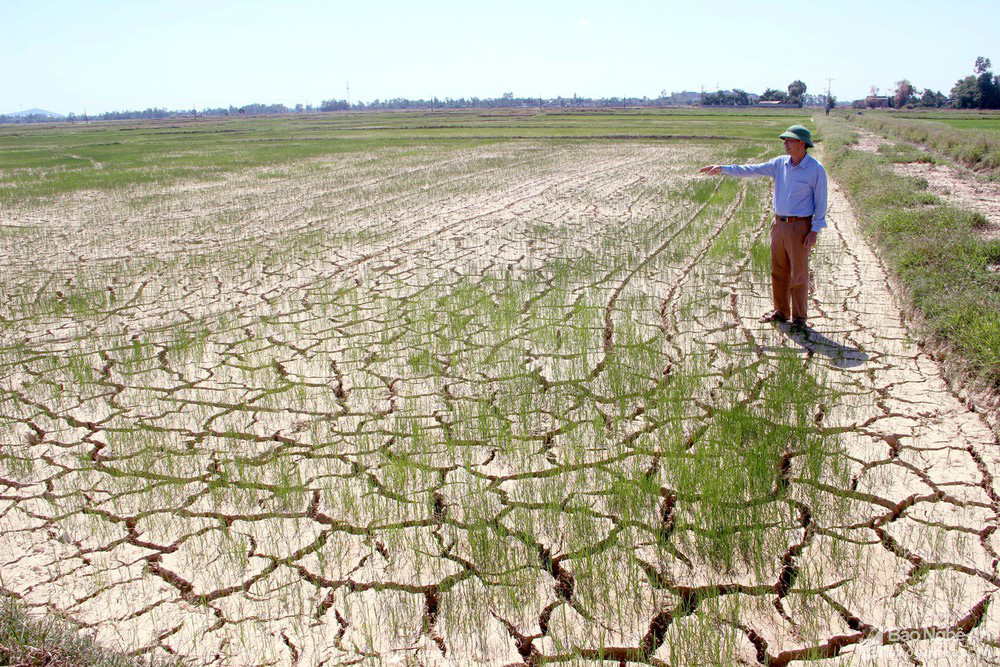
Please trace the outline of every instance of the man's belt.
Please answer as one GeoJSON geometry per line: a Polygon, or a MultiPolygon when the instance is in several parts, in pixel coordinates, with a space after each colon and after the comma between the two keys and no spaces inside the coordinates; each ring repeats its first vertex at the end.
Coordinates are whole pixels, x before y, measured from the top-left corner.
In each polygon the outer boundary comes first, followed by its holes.
{"type": "Polygon", "coordinates": [[[776,215],[775,219],[780,222],[795,222],[806,221],[811,222],[814,216],[784,216],[776,215]]]}

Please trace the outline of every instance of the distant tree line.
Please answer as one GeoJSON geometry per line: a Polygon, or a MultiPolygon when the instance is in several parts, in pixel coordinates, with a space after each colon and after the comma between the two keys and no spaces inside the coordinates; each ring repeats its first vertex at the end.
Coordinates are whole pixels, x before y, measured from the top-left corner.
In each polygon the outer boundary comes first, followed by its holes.
{"type": "Polygon", "coordinates": [[[669,103],[665,98],[633,97],[620,97],[598,98],[573,96],[549,98],[531,97],[515,97],[513,93],[507,92],[496,98],[435,98],[423,99],[395,98],[384,100],[376,99],[369,102],[358,101],[352,102],[342,99],[323,100],[319,106],[297,104],[292,108],[282,104],[255,103],[237,107],[233,106],[195,110],[170,110],[155,107],[142,110],[112,111],[90,116],[70,114],[64,119],[57,119],[44,116],[10,116],[0,115],[0,123],[85,121],[98,120],[163,119],[199,116],[222,116],[261,115],[316,112],[406,109],[528,108],[581,107],[635,107],[662,106],[669,103]]]}
{"type": "Polygon", "coordinates": [[[909,80],[904,79],[896,83],[896,90],[890,101],[893,108],[941,108],[949,105],[949,99],[943,93],[927,88],[921,93],[909,80]]]}
{"type": "Polygon", "coordinates": [[[57,122],[65,122],[67,118],[54,117],[43,114],[29,114],[13,116],[0,114],[0,124],[7,123],[34,123],[57,122]]]}
{"type": "Polygon", "coordinates": [[[290,108],[283,104],[273,104],[253,103],[238,107],[233,106],[214,108],[183,110],[171,110],[155,107],[142,110],[133,110],[113,111],[90,115],[78,115],[71,112],[64,118],[36,115],[10,116],[0,114],[0,123],[70,122],[78,122],[139,119],[163,119],[198,116],[224,116],[299,113],[318,111],[311,105],[296,104],[294,108],[290,108]]]}
{"type": "Polygon", "coordinates": [[[624,97],[594,98],[574,96],[549,98],[535,97],[515,97],[512,92],[507,92],[496,98],[484,98],[474,97],[466,98],[434,97],[427,99],[394,98],[386,100],[375,99],[370,102],[355,102],[350,104],[344,99],[324,100],[319,107],[319,111],[362,110],[415,109],[460,109],[483,108],[506,108],[601,107],[644,106],[654,106],[659,104],[659,99],[646,97],[624,97]]]}
{"type": "Polygon", "coordinates": [[[853,106],[857,108],[873,108],[884,107],[900,109],[905,108],[911,109],[916,108],[941,108],[949,106],[953,106],[950,99],[942,93],[928,88],[921,91],[906,78],[896,82],[896,88],[894,94],[890,96],[879,96],[877,87],[873,86],[868,97],[864,99],[854,101],[853,106]]]}
{"type": "Polygon", "coordinates": [[[748,106],[763,102],[774,102],[801,107],[805,105],[812,106],[822,106],[832,108],[836,103],[836,98],[825,94],[815,95],[807,94],[807,85],[800,80],[795,80],[787,86],[787,92],[773,88],[767,88],[762,94],[758,95],[739,89],[714,92],[696,96],[704,106],[748,106]]]}
{"type": "Polygon", "coordinates": [[[975,60],[975,73],[958,80],[947,97],[941,92],[927,88],[921,91],[907,79],[897,80],[895,92],[892,96],[879,97],[877,88],[873,86],[867,99],[854,101],[856,107],[886,106],[897,109],[908,108],[937,108],[948,107],[960,109],[1000,109],[1000,77],[992,72],[990,59],[981,56],[975,60]]]}
{"type": "MultiPolygon", "coordinates": [[[[161,119],[174,117],[252,115],[271,114],[283,114],[295,111],[302,112],[307,108],[299,103],[294,110],[283,104],[273,104],[253,103],[238,107],[233,106],[213,108],[184,110],[169,110],[161,108],[151,108],[141,111],[120,111],[108,112],[92,117],[98,120],[153,119],[161,119]]],[[[314,110],[312,106],[308,106],[310,111],[314,110]]]]}
{"type": "Polygon", "coordinates": [[[787,86],[787,93],[776,89],[770,88],[766,89],[760,97],[760,101],[772,101],[781,103],[796,104],[801,107],[804,103],[804,99],[807,88],[806,84],[800,80],[795,80],[787,86]]]}
{"type": "Polygon", "coordinates": [[[702,105],[708,105],[741,106],[748,106],[752,103],[751,96],[745,91],[740,89],[736,89],[731,91],[721,91],[713,93],[706,93],[702,98],[702,105]]]}
{"type": "MultiPolygon", "coordinates": [[[[12,116],[0,114],[0,123],[73,122],[95,120],[164,119],[177,117],[259,115],[320,112],[404,109],[460,109],[481,108],[650,107],[698,103],[708,106],[745,106],[768,101],[788,104],[833,107],[837,98],[824,95],[808,95],[806,83],[795,79],[784,91],[769,87],[759,96],[740,89],[701,94],[690,92],[669,94],[663,90],[658,98],[640,97],[558,97],[552,98],[530,97],[515,97],[511,91],[494,98],[436,98],[422,99],[396,98],[366,102],[341,99],[323,100],[319,106],[297,104],[292,108],[282,104],[253,103],[237,107],[233,106],[196,110],[170,110],[155,107],[142,110],[111,111],[92,116],[71,113],[64,119],[39,114],[12,116]]],[[[1000,109],[1000,75],[993,74],[990,58],[978,57],[975,63],[975,73],[958,80],[948,96],[929,88],[921,91],[905,78],[896,83],[895,95],[879,98],[875,87],[868,99],[855,101],[855,107],[871,106],[872,99],[881,100],[884,105],[896,108],[936,108],[948,106],[961,109],[1000,109]]]]}

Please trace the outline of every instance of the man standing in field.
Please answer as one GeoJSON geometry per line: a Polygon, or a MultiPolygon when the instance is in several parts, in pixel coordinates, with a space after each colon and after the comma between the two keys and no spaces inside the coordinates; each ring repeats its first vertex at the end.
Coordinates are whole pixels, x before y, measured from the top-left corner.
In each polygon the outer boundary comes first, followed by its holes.
{"type": "Polygon", "coordinates": [[[824,167],[807,153],[807,149],[813,147],[810,131],[802,125],[793,125],[778,137],[784,140],[785,155],[759,165],[714,165],[702,167],[699,172],[715,175],[724,174],[739,177],[771,176],[774,180],[773,211],[775,215],[770,232],[771,271],[773,300],[773,310],[761,317],[760,322],[787,322],[791,316],[793,327],[798,330],[805,330],[807,319],[807,303],[809,276],[808,257],[817,240],[818,232],[826,227],[827,189],[827,177],[824,167]]]}

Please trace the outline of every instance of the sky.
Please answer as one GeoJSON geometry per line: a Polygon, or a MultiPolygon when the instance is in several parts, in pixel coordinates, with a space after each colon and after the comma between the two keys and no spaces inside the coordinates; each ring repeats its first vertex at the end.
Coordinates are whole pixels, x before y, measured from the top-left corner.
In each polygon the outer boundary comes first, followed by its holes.
{"type": "Polygon", "coordinates": [[[318,104],[328,99],[349,99],[497,97],[508,91],[519,97],[658,97],[661,91],[743,89],[756,94],[801,79],[813,94],[830,90],[840,100],[863,98],[873,85],[890,95],[900,78],[947,93],[958,79],[972,73],[977,55],[992,58],[1000,71],[1000,1],[840,0],[836,2],[745,0],[573,1],[323,0],[0,0],[0,114],[36,107],[64,114],[150,108],[201,109],[253,103],[318,104]]]}

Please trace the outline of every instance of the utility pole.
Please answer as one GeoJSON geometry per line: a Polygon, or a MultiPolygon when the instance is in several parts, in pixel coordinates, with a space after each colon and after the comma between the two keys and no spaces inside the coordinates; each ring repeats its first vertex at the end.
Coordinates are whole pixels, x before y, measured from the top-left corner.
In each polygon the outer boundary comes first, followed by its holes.
{"type": "Polygon", "coordinates": [[[350,94],[349,79],[346,83],[346,97],[347,107],[349,111],[350,109],[350,94]]]}
{"type": "Polygon", "coordinates": [[[828,78],[827,98],[825,108],[826,106],[825,114],[828,116],[832,107],[831,100],[831,88],[832,78],[828,78]]]}

